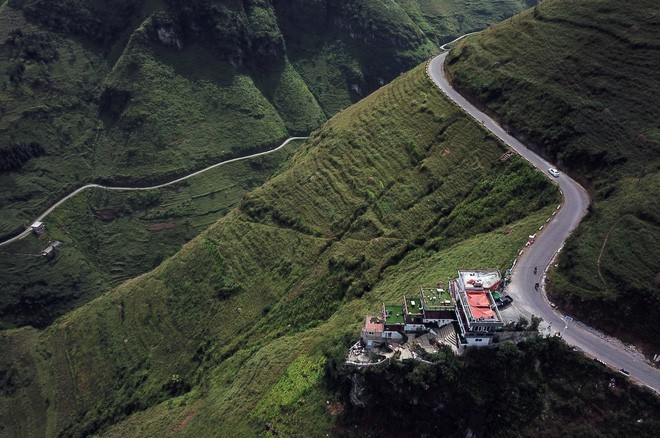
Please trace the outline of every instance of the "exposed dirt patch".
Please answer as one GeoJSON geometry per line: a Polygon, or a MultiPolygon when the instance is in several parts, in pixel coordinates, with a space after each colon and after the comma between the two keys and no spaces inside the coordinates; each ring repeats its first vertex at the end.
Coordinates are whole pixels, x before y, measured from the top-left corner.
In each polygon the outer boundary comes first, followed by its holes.
{"type": "Polygon", "coordinates": [[[329,402],[326,407],[327,413],[331,416],[337,416],[343,413],[344,409],[344,405],[342,403],[338,402],[329,402]]]}
{"type": "Polygon", "coordinates": [[[191,412],[184,418],[184,419],[174,430],[174,432],[181,432],[189,423],[194,417],[196,415],[196,411],[195,410],[191,412]]]}
{"type": "Polygon", "coordinates": [[[175,225],[173,222],[162,222],[160,223],[153,223],[148,225],[147,228],[150,231],[160,231],[173,229],[175,225]]]}
{"type": "Polygon", "coordinates": [[[109,222],[115,219],[119,216],[119,211],[115,209],[102,209],[94,211],[94,216],[98,219],[104,222],[109,222]]]}

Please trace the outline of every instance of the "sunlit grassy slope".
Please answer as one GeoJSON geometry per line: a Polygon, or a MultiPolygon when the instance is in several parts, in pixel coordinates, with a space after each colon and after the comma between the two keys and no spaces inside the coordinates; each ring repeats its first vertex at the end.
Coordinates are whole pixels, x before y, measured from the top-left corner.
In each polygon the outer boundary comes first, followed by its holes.
{"type": "Polygon", "coordinates": [[[660,268],[660,206],[658,202],[660,191],[660,133],[657,114],[660,98],[660,36],[658,24],[660,9],[656,1],[640,0],[623,3],[610,0],[584,1],[547,0],[534,9],[512,18],[457,45],[448,56],[447,65],[456,86],[470,94],[543,154],[580,179],[590,188],[593,204],[585,221],[567,243],[551,282],[554,299],[585,321],[627,339],[639,342],[651,353],[657,352],[659,328],[655,322],[660,316],[659,272],[660,268]]]}
{"type": "Polygon", "coordinates": [[[44,332],[28,328],[4,331],[0,336],[2,372],[8,382],[0,396],[0,421],[10,435],[86,435],[109,429],[119,435],[127,433],[149,435],[181,431],[193,435],[242,436],[262,432],[264,422],[274,422],[283,434],[315,435],[330,428],[334,418],[326,412],[326,391],[318,385],[327,350],[343,351],[356,337],[364,313],[423,284],[442,281],[464,266],[508,267],[528,233],[545,221],[559,195],[545,177],[515,157],[503,163],[498,160],[506,148],[441,96],[419,67],[331,119],[296,152],[285,171],[242,199],[239,206],[151,272],[136,278],[59,319],[44,332]]]}

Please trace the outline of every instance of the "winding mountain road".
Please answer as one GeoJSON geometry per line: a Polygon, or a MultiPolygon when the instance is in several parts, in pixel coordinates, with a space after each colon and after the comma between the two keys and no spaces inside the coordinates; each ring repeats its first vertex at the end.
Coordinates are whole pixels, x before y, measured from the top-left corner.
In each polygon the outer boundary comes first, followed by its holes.
{"type": "MultiPolygon", "coordinates": [[[[269,150],[227,160],[217,163],[177,179],[162,184],[146,187],[121,187],[107,186],[96,184],[88,184],[77,189],[68,195],[64,197],[51,206],[43,213],[32,222],[41,221],[59,206],[67,200],[75,196],[79,193],[90,188],[100,188],[115,191],[143,191],[156,189],[166,187],[188,179],[218,167],[224,165],[234,162],[245,160],[273,153],[283,148],[292,141],[299,140],[305,140],[310,137],[290,137],[277,147],[269,150]]],[[[29,228],[18,235],[0,242],[0,247],[28,236],[31,232],[29,228]]]]}
{"type": "Polygon", "coordinates": [[[540,328],[541,332],[555,333],[559,332],[565,341],[576,348],[616,369],[626,369],[632,379],[660,393],[660,370],[647,363],[643,355],[626,346],[618,340],[607,336],[591,328],[576,322],[569,316],[562,315],[553,308],[546,297],[544,286],[546,272],[572,231],[577,227],[587,210],[590,200],[584,188],[565,174],[561,174],[556,178],[551,178],[546,172],[552,165],[529,149],[509,134],[493,120],[470,103],[450,86],[445,76],[444,63],[447,51],[428,61],[427,72],[432,81],[453,101],[461,108],[533,165],[539,169],[558,185],[564,197],[563,205],[544,229],[533,245],[526,249],[516,264],[512,273],[512,280],[506,291],[514,298],[515,310],[529,318],[533,315],[542,317],[544,322],[540,328]],[[534,286],[537,282],[542,285],[540,291],[535,291],[534,286]],[[533,267],[538,267],[538,274],[534,273],[533,267]]]}

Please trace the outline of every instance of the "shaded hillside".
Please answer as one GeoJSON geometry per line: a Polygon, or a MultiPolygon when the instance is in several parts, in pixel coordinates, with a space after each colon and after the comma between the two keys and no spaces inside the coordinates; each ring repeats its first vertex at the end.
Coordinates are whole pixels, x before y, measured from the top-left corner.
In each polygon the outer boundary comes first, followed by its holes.
{"type": "MultiPolygon", "coordinates": [[[[4,159],[0,171],[0,237],[14,234],[62,194],[89,181],[143,185],[168,180],[222,159],[264,149],[293,134],[308,134],[330,116],[430,56],[436,47],[420,27],[434,17],[442,20],[433,8],[414,20],[408,15],[409,8],[381,0],[294,1],[178,0],[10,0],[0,7],[0,156],[4,159]]],[[[452,28],[456,35],[471,27],[483,27],[504,14],[512,14],[522,6],[517,0],[511,0],[474,12],[475,16],[452,28]]],[[[449,3],[446,10],[458,9],[458,5],[449,3]]]]}
{"type": "MultiPolygon", "coordinates": [[[[7,234],[22,226],[64,193],[89,181],[142,185],[169,180],[223,159],[270,147],[295,132],[309,132],[325,120],[325,115],[303,81],[283,55],[280,67],[258,76],[250,69],[232,65],[230,57],[199,38],[185,38],[170,18],[172,8],[157,2],[113,2],[119,10],[123,4],[138,5],[143,17],[138,20],[120,20],[123,14],[105,15],[105,2],[60,2],[48,2],[48,8],[36,0],[11,3],[25,8],[28,21],[16,10],[6,4],[0,13],[0,36],[5,42],[0,51],[0,71],[5,72],[4,110],[0,125],[0,135],[9,144],[38,143],[43,150],[42,154],[22,163],[21,167],[0,174],[3,217],[0,226],[1,234],[7,234]],[[96,22],[116,18],[117,23],[97,28],[96,22]],[[107,26],[110,37],[96,37],[107,26]],[[69,7],[81,10],[78,14],[69,14],[69,7]]],[[[227,4],[237,15],[246,14],[241,4],[227,4]]],[[[266,21],[276,28],[275,18],[266,4],[266,21]]],[[[257,57],[253,52],[244,57],[257,57]]]]}
{"type": "Polygon", "coordinates": [[[586,1],[548,0],[532,10],[519,15],[457,45],[448,56],[447,67],[456,86],[474,97],[545,156],[586,184],[594,201],[586,219],[566,245],[551,280],[552,297],[569,312],[578,314],[582,320],[629,340],[639,341],[651,353],[657,352],[659,328],[655,322],[660,316],[659,274],[660,270],[660,207],[658,203],[660,192],[660,141],[657,112],[660,101],[660,44],[659,7],[657,2],[644,0],[623,3],[610,0],[586,1]]]}
{"type": "Polygon", "coordinates": [[[492,0],[487,2],[479,1],[453,0],[395,0],[407,13],[430,39],[440,45],[452,40],[457,36],[484,28],[491,24],[497,23],[523,10],[539,4],[537,0],[492,0]]]}
{"type": "Polygon", "coordinates": [[[280,164],[301,142],[292,142],[283,149],[275,153],[240,162],[231,163],[206,172],[177,184],[156,190],[119,192],[96,189],[88,190],[69,200],[48,216],[46,232],[39,236],[31,236],[4,246],[0,252],[0,272],[4,286],[0,295],[0,329],[13,328],[28,325],[43,329],[56,318],[124,281],[150,270],[175,253],[185,244],[237,205],[246,192],[262,184],[280,168],[280,164]],[[41,251],[54,239],[64,243],[52,258],[40,257],[41,251]]]}
{"type": "Polygon", "coordinates": [[[345,408],[333,431],[335,436],[396,436],[411,437],[428,436],[461,437],[468,435],[480,437],[503,436],[563,437],[570,436],[627,436],[654,437],[660,424],[660,399],[650,391],[636,386],[625,377],[576,352],[556,337],[546,339],[532,338],[518,344],[506,341],[495,348],[470,349],[461,358],[445,353],[435,365],[413,362],[389,363],[381,367],[357,369],[340,365],[328,379],[332,387],[340,389],[344,401],[350,399],[363,406],[343,402],[345,408]]]}
{"type": "Polygon", "coordinates": [[[287,169],[243,198],[239,206],[152,271],[126,283],[62,317],[44,331],[25,328],[0,333],[2,375],[12,377],[0,397],[0,421],[9,435],[82,436],[104,431],[118,435],[157,435],[179,430],[192,435],[244,436],[266,431],[263,425],[276,423],[282,434],[315,435],[330,428],[335,418],[325,410],[328,393],[320,384],[326,351],[347,347],[355,338],[365,311],[406,291],[447,278],[460,266],[491,266],[502,270],[508,266],[529,233],[545,221],[559,198],[555,187],[518,157],[500,163],[505,147],[443,97],[425,75],[422,65],[331,119],[294,154],[287,169]]]}

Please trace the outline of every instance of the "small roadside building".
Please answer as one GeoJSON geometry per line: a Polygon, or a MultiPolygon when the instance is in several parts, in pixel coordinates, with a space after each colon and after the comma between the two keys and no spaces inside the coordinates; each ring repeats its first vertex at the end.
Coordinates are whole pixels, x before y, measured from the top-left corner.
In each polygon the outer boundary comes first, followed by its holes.
{"type": "Polygon", "coordinates": [[[30,226],[30,231],[35,234],[39,235],[46,231],[45,230],[45,226],[43,222],[37,221],[30,226]]]}
{"type": "Polygon", "coordinates": [[[408,297],[404,296],[403,301],[405,320],[405,325],[404,330],[407,332],[413,332],[427,329],[424,323],[424,310],[421,298],[419,297],[408,297]]]}
{"type": "Polygon", "coordinates": [[[54,256],[56,251],[61,247],[62,242],[58,240],[56,240],[48,245],[42,252],[41,255],[45,257],[50,257],[54,256]]]}
{"type": "Polygon", "coordinates": [[[404,327],[405,323],[404,308],[400,305],[387,305],[383,304],[384,329],[383,336],[384,338],[398,341],[403,339],[404,327]]]}
{"type": "Polygon", "coordinates": [[[424,316],[423,323],[434,323],[441,327],[451,323],[456,320],[455,314],[454,303],[450,293],[439,287],[422,287],[420,291],[420,296],[421,304],[423,308],[424,316]]]}

